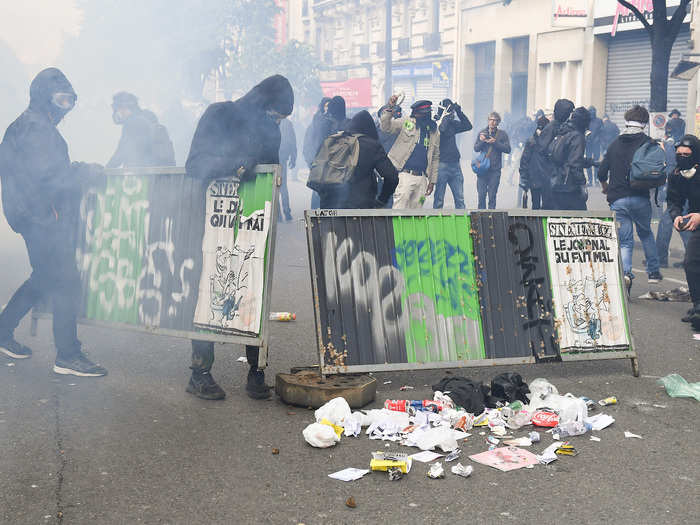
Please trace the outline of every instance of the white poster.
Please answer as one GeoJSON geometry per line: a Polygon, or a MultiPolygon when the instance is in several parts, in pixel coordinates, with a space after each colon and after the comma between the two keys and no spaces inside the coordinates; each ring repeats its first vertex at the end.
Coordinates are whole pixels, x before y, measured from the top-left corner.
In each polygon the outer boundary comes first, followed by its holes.
{"type": "Polygon", "coordinates": [[[271,213],[271,202],[267,201],[264,209],[257,210],[249,216],[240,215],[242,205],[238,191],[238,182],[224,181],[214,181],[207,190],[205,233],[202,246],[203,260],[198,299],[194,322],[196,327],[222,333],[244,332],[258,334],[260,327],[264,284],[265,256],[271,213]]]}
{"type": "Polygon", "coordinates": [[[547,218],[547,244],[557,330],[561,352],[594,351],[614,350],[629,346],[626,324],[619,265],[617,232],[613,221],[580,217],[576,218],[547,218]]]}

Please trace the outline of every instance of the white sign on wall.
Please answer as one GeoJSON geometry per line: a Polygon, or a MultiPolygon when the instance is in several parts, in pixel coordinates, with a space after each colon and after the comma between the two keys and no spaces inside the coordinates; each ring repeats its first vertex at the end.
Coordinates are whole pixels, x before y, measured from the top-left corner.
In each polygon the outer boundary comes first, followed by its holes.
{"type": "Polygon", "coordinates": [[[618,258],[619,249],[616,229],[614,221],[579,217],[575,218],[549,218],[547,222],[547,242],[555,316],[561,352],[594,351],[616,350],[629,345],[618,258]]]}
{"type": "Polygon", "coordinates": [[[552,27],[586,27],[589,13],[588,8],[588,0],[552,0],[552,27]]]}

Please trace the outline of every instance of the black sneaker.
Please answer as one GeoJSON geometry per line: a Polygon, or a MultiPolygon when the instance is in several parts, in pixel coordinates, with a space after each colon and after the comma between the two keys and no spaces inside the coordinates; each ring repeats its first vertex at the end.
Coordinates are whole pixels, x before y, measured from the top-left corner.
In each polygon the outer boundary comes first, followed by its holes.
{"type": "Polygon", "coordinates": [[[685,316],[681,318],[681,321],[685,323],[690,323],[693,316],[695,312],[695,308],[692,308],[687,311],[685,316]]]}
{"type": "Polygon", "coordinates": [[[0,352],[12,358],[17,359],[24,359],[32,357],[32,350],[29,348],[17,342],[14,338],[11,338],[0,342],[0,352]]]}
{"type": "Polygon", "coordinates": [[[246,388],[246,392],[248,396],[254,399],[267,399],[271,397],[271,387],[265,384],[265,380],[264,371],[251,367],[249,371],[246,388]]]}
{"type": "Polygon", "coordinates": [[[208,371],[193,371],[190,380],[186,388],[186,392],[190,393],[202,399],[209,400],[221,400],[226,397],[226,393],[216,382],[208,371]]]}
{"type": "Polygon", "coordinates": [[[661,273],[657,271],[658,272],[653,272],[648,274],[648,283],[651,284],[657,284],[664,279],[661,273]]]}
{"type": "Polygon", "coordinates": [[[63,375],[74,375],[80,377],[101,377],[107,375],[107,370],[103,367],[90,361],[84,353],[81,352],[74,356],[66,358],[61,358],[57,356],[53,370],[55,373],[63,375]]]}
{"type": "Polygon", "coordinates": [[[630,296],[631,292],[632,283],[634,276],[631,274],[625,274],[623,278],[624,280],[624,285],[627,292],[628,297],[630,296]]]}

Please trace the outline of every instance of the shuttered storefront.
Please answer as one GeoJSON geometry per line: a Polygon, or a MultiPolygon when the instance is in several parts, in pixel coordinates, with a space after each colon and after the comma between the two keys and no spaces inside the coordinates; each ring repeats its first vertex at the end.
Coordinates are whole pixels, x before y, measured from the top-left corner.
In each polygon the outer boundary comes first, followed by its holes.
{"type": "MultiPolygon", "coordinates": [[[[606,97],[605,111],[616,124],[622,128],[624,124],[624,112],[636,103],[648,108],[650,95],[651,47],[648,35],[644,29],[634,31],[618,32],[615,37],[610,37],[607,70],[606,97]]],[[[667,107],[669,111],[674,108],[679,109],[685,118],[688,93],[688,81],[669,79],[667,107]]],[[[673,69],[680,59],[681,53],[688,51],[689,30],[684,29],[678,36],[672,50],[669,72],[673,69]]]]}

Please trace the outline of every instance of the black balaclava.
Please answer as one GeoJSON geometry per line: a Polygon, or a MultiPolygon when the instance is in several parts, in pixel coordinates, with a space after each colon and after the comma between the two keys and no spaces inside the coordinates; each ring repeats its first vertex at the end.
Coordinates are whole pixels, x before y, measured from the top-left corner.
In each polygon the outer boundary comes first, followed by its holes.
{"type": "Polygon", "coordinates": [[[570,119],[571,124],[579,131],[583,133],[587,130],[589,125],[591,121],[591,114],[586,108],[582,107],[578,107],[572,112],[570,119]]]}
{"type": "Polygon", "coordinates": [[[588,110],[590,114],[591,120],[597,118],[597,111],[595,107],[593,106],[589,106],[588,110]]]}
{"type": "Polygon", "coordinates": [[[113,104],[112,102],[113,113],[112,117],[115,124],[120,125],[124,123],[122,117],[117,113],[120,108],[129,108],[133,113],[139,110],[138,99],[134,94],[124,91],[116,93],[113,97],[113,104]]]}
{"type": "Polygon", "coordinates": [[[71,84],[62,72],[58,69],[53,67],[42,70],[33,80],[30,86],[30,101],[29,108],[45,114],[48,114],[53,124],[57,125],[72,108],[77,100],[77,96],[71,84]],[[73,104],[68,107],[60,107],[52,102],[53,96],[60,93],[73,96],[73,104]]]}
{"type": "Polygon", "coordinates": [[[420,100],[411,105],[411,117],[415,118],[417,123],[421,126],[425,126],[432,130],[436,125],[434,121],[432,121],[431,116],[432,102],[427,100],[420,100]]]}
{"type": "Polygon", "coordinates": [[[536,128],[538,130],[543,130],[550,121],[543,115],[537,119],[536,128]]]}
{"type": "Polygon", "coordinates": [[[348,127],[348,133],[358,133],[366,135],[378,140],[378,135],[376,127],[370,114],[366,110],[362,110],[353,117],[348,127]]]}
{"type": "MultiPolygon", "coordinates": [[[[692,152],[691,156],[687,157],[676,154],[676,167],[682,172],[690,170],[700,163],[700,140],[693,135],[689,134],[683,136],[675,148],[682,146],[689,147],[692,152]]],[[[694,176],[694,173],[689,176],[694,176]]]]}
{"type": "Polygon", "coordinates": [[[575,106],[573,102],[567,99],[559,99],[555,104],[553,113],[554,119],[561,123],[565,122],[569,117],[575,106]]]}
{"type": "Polygon", "coordinates": [[[346,119],[346,104],[344,98],[340,96],[335,96],[328,102],[328,114],[336,120],[336,121],[341,122],[346,119]]]}

